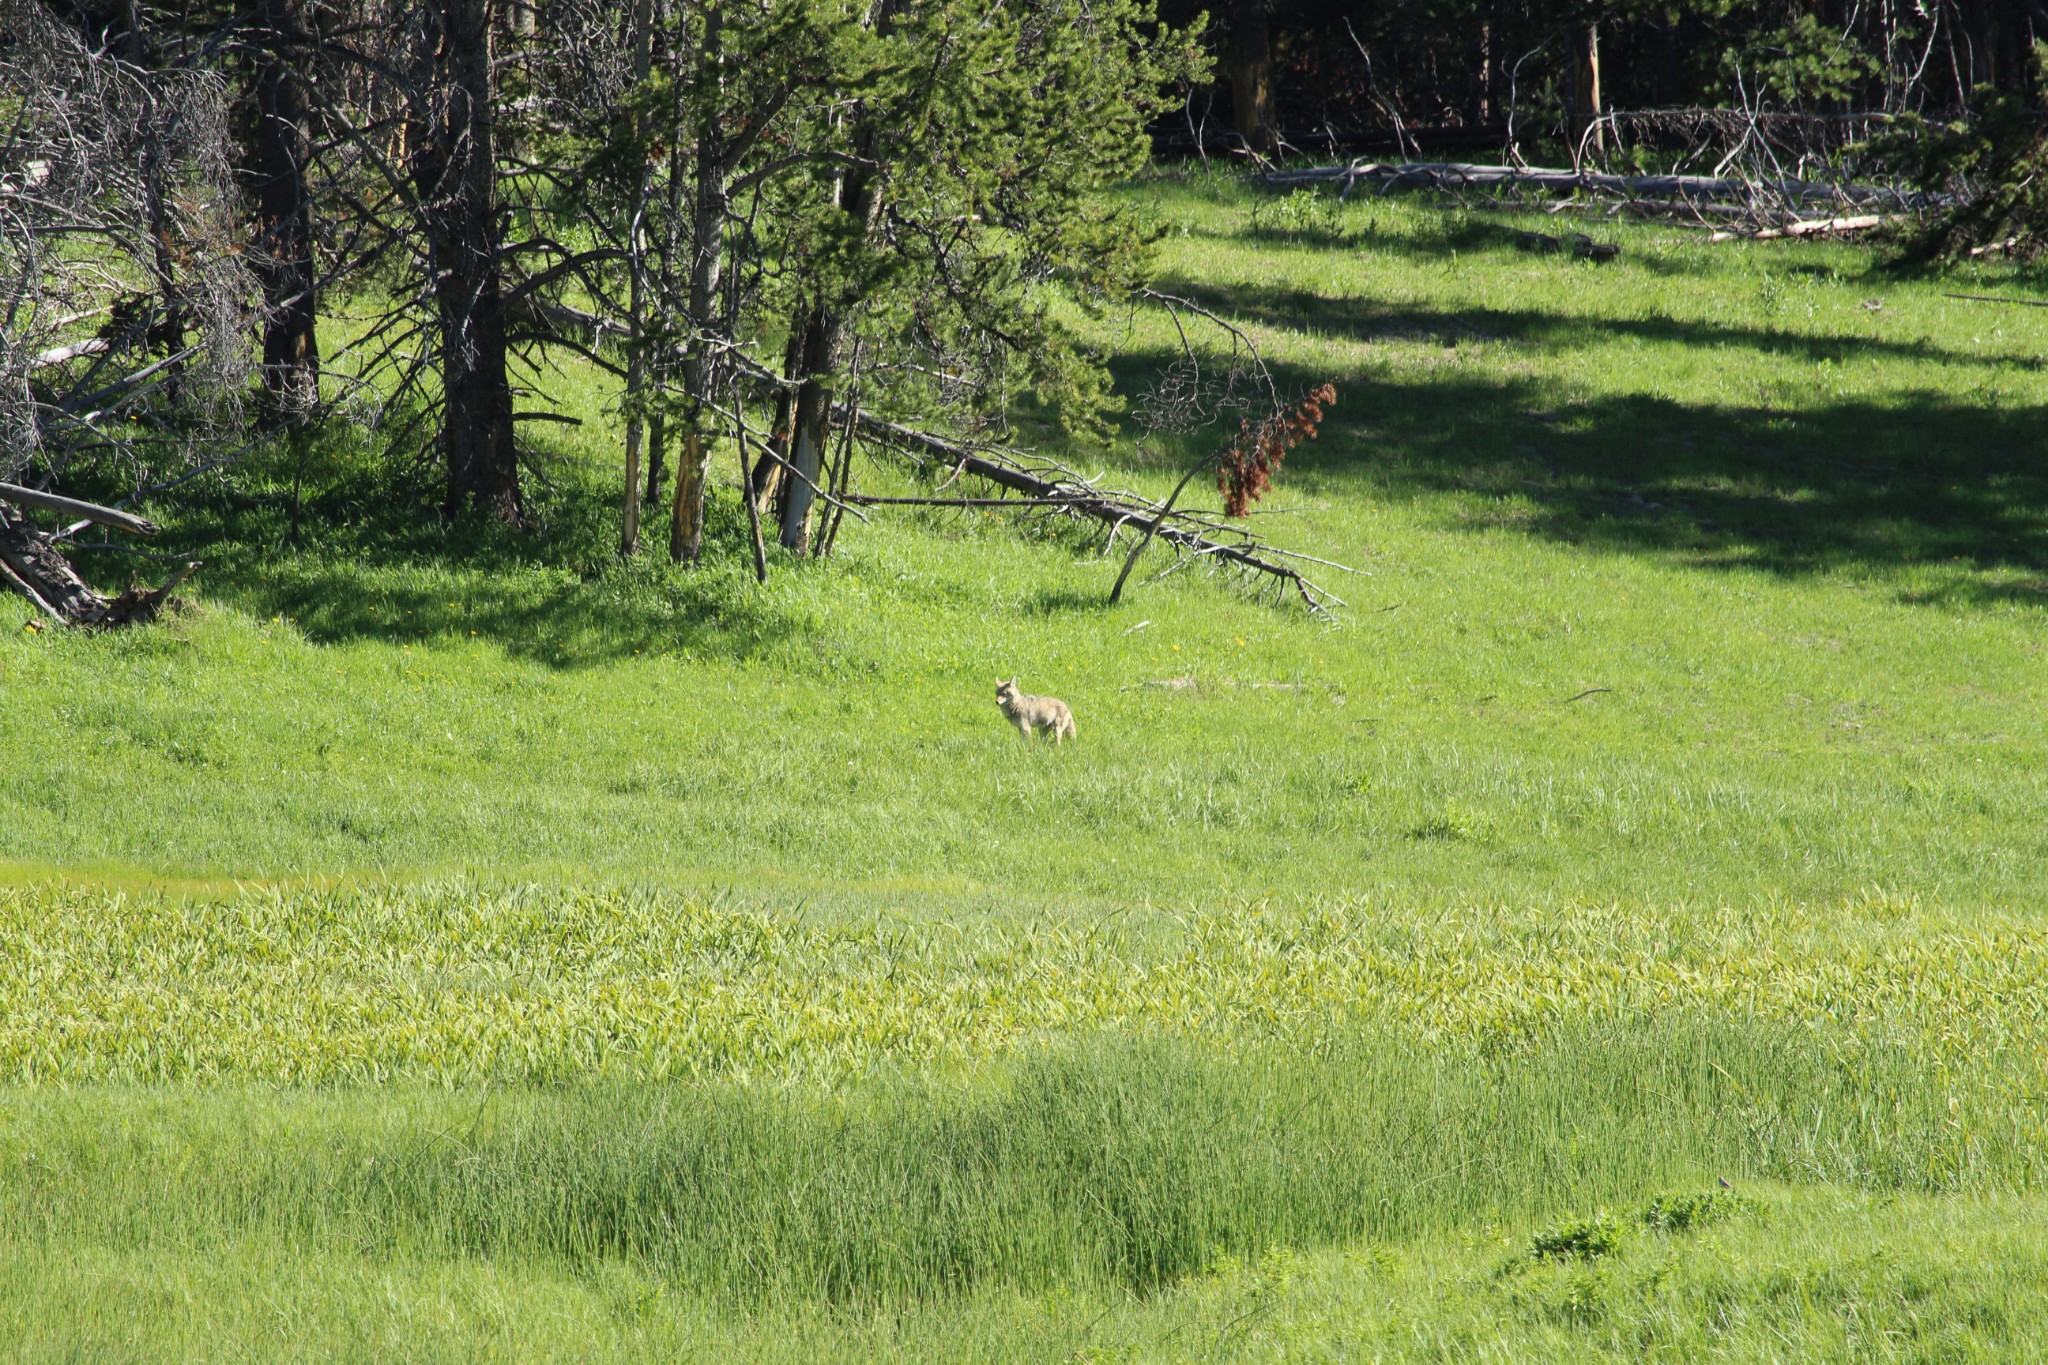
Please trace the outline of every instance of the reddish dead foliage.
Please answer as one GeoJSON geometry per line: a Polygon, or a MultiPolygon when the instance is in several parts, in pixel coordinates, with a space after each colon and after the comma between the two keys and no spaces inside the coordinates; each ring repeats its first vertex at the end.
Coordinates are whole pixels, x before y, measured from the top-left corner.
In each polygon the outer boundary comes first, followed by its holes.
{"type": "Polygon", "coordinates": [[[1276,413],[1254,426],[1248,419],[1241,421],[1240,431],[1219,457],[1217,485],[1224,498],[1225,515],[1242,518],[1272,485],[1272,477],[1288,452],[1305,439],[1314,439],[1326,408],[1336,403],[1335,385],[1327,383],[1310,392],[1293,413],[1276,413]]]}

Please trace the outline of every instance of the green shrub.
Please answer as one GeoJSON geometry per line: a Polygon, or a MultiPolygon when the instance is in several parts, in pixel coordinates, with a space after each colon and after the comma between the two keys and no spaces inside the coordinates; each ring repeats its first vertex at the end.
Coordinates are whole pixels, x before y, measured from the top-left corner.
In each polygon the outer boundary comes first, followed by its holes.
{"type": "Polygon", "coordinates": [[[1620,1221],[1603,1210],[1588,1218],[1560,1223],[1538,1234],[1532,1239],[1531,1254],[1538,1259],[1566,1260],[1571,1259],[1590,1260],[1618,1253],[1624,1245],[1625,1227],[1620,1221]]]}

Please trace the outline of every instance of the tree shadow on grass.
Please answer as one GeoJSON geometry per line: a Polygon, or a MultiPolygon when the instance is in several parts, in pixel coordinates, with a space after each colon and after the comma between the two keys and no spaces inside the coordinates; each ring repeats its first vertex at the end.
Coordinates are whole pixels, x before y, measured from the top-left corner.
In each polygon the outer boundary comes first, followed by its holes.
{"type": "MultiPolygon", "coordinates": [[[[1362,252],[1421,261],[1490,261],[1558,272],[1560,280],[1595,288],[1604,287],[1598,272],[1641,272],[1664,277],[1697,277],[1728,266],[1710,263],[1699,249],[1707,244],[1700,238],[1674,240],[1640,223],[1552,215],[1540,205],[1468,207],[1443,200],[1383,219],[1372,211],[1378,199],[1353,197],[1345,214],[1320,227],[1287,230],[1246,223],[1226,226],[1208,225],[1191,229],[1190,235],[1239,244],[1254,243],[1266,248],[1362,252]],[[1570,240],[1579,236],[1620,249],[1617,260],[1594,261],[1574,255],[1570,240]]],[[[1777,275],[1864,276],[1879,273],[1877,266],[1844,270],[1842,263],[1773,262],[1768,267],[1777,275]]]]}
{"type": "Polygon", "coordinates": [[[1483,214],[1452,206],[1400,223],[1391,230],[1374,223],[1353,231],[1352,248],[1384,254],[1431,260],[1497,260],[1557,272],[1560,279],[1580,282],[1583,287],[1602,287],[1604,282],[1586,272],[1633,270],[1661,276],[1692,276],[1704,273],[1700,259],[1689,250],[1671,251],[1639,231],[1607,223],[1574,218],[1558,218],[1533,205],[1524,210],[1492,209],[1483,214]],[[1580,237],[1620,248],[1619,262],[1582,259],[1572,253],[1571,238],[1580,237]],[[1534,238],[1552,238],[1550,245],[1534,238]]]}
{"type": "MultiPolygon", "coordinates": [[[[1751,568],[1789,575],[1934,565],[1954,572],[1951,583],[1901,592],[1910,601],[2048,603],[2048,433],[2035,410],[1992,406],[1963,394],[1921,389],[1870,399],[1817,398],[1811,387],[1752,405],[1691,405],[1644,393],[1566,400],[1534,378],[1481,375],[1469,369],[1440,378],[1386,379],[1336,377],[1340,394],[1317,439],[1291,452],[1281,482],[1311,495],[1320,488],[1384,499],[1440,498],[1452,523],[1476,531],[1509,531],[1608,551],[1651,555],[1702,567],[1751,568]]],[[[1120,383],[1140,384],[1171,357],[1126,357],[1120,383]]],[[[1333,376],[1283,365],[1275,373],[1287,390],[1300,391],[1333,376]]]]}
{"type": "MultiPolygon", "coordinates": [[[[589,666],[627,655],[675,653],[747,658],[770,652],[813,626],[802,610],[757,590],[739,510],[715,499],[707,510],[709,555],[695,570],[670,565],[657,526],[636,561],[619,558],[615,492],[560,468],[552,481],[530,487],[537,527],[517,532],[480,515],[446,520],[416,491],[359,476],[338,481],[294,514],[288,496],[225,492],[176,504],[163,540],[204,562],[203,589],[258,615],[288,619],[308,640],[332,644],[363,640],[410,644],[475,638],[522,658],[565,669],[589,666]]],[[[90,576],[110,583],[134,569],[133,563],[102,554],[80,556],[90,576]]],[[[810,568],[783,564],[780,573],[810,568]]]]}
{"type": "Polygon", "coordinates": [[[1702,349],[1740,348],[1804,362],[1841,364],[1859,359],[1893,359],[1969,370],[2020,369],[2036,372],[2048,367],[2048,361],[2036,356],[1967,353],[1917,339],[1898,339],[1876,334],[1891,324],[1880,313],[1870,319],[1871,335],[1818,335],[1760,324],[1732,325],[1667,316],[1615,317],[1541,309],[1476,307],[1448,309],[1415,302],[1393,303],[1358,297],[1330,298],[1310,291],[1266,286],[1215,287],[1182,282],[1173,290],[1237,322],[1281,329],[1312,327],[1316,333],[1369,344],[1417,340],[1448,346],[1489,341],[1556,352],[1619,338],[1702,349]]]}
{"type": "MultiPolygon", "coordinates": [[[[1042,588],[1029,596],[1021,606],[1026,615],[1043,617],[1082,614],[1104,614],[1113,610],[1108,601],[1108,576],[1100,589],[1042,588]]],[[[1121,556],[1114,560],[1100,560],[1112,570],[1121,564],[1121,556]]]]}

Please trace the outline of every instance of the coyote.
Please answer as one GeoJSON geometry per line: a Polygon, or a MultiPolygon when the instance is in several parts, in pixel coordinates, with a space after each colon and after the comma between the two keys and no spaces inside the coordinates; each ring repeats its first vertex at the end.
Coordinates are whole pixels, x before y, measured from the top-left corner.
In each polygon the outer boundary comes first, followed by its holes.
{"type": "Polygon", "coordinates": [[[1024,737],[1030,738],[1035,731],[1048,731],[1059,745],[1067,737],[1076,737],[1076,731],[1072,714],[1066,703],[1054,697],[1023,694],[1018,689],[1016,679],[997,684],[996,696],[999,707],[1024,737]]]}

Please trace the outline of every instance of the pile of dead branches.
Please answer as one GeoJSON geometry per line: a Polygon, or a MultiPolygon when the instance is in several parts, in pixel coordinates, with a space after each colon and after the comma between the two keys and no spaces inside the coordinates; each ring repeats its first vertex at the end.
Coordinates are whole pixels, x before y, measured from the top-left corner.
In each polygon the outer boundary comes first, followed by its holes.
{"type": "Polygon", "coordinates": [[[1621,175],[1582,170],[1441,162],[1386,163],[1361,160],[1343,164],[1271,172],[1263,182],[1278,189],[1335,183],[1344,196],[1364,187],[1380,194],[1417,189],[1463,194],[1567,196],[1555,209],[1588,197],[1613,209],[1748,224],[1769,230],[1804,220],[1814,205],[1862,209],[1859,226],[1884,221],[1882,215],[1915,213],[1941,205],[1942,197],[1883,185],[1804,180],[1794,177],[1755,178],[1733,175],[1621,175]]]}

